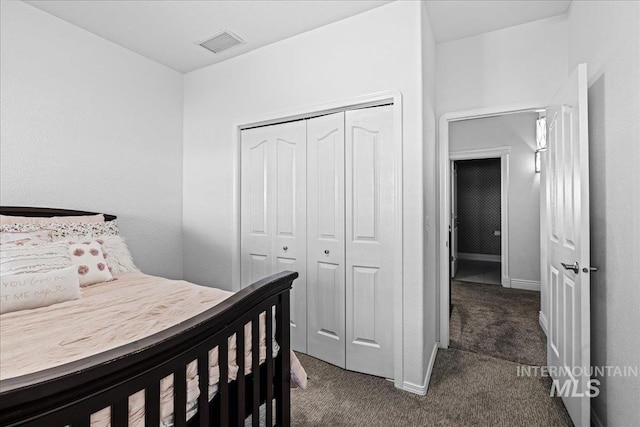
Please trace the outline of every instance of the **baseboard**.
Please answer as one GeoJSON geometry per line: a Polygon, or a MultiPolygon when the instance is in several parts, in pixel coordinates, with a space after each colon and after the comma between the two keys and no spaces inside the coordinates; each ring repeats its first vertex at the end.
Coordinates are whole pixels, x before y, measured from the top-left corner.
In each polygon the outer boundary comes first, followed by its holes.
{"type": "Polygon", "coordinates": [[[497,262],[501,262],[501,256],[499,255],[482,254],[470,253],[464,253],[458,252],[457,259],[480,261],[497,262]]]}
{"type": "Polygon", "coordinates": [[[604,425],[599,418],[593,407],[592,405],[590,410],[591,414],[591,425],[595,427],[604,427],[604,425]]]}
{"type": "Polygon", "coordinates": [[[436,356],[438,347],[438,343],[435,343],[430,357],[425,378],[422,385],[418,385],[404,380],[402,389],[409,392],[420,395],[426,395],[428,388],[429,382],[435,361],[436,356]]]}
{"type": "Polygon", "coordinates": [[[539,323],[546,336],[547,334],[548,323],[546,317],[542,311],[540,311],[539,314],[539,323]]]}
{"type": "Polygon", "coordinates": [[[529,290],[536,291],[540,291],[541,287],[540,282],[538,281],[523,280],[519,279],[513,279],[513,278],[510,280],[511,284],[511,288],[529,290]]]}
{"type": "Polygon", "coordinates": [[[510,288],[511,286],[511,278],[507,276],[503,276],[501,279],[501,283],[503,287],[510,288]]]}

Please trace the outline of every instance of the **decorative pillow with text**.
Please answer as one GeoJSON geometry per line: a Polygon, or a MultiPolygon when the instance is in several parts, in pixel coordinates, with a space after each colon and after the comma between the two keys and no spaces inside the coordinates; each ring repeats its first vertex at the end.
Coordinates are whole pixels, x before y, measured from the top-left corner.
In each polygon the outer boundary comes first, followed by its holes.
{"type": "Polygon", "coordinates": [[[45,273],[32,273],[13,275],[4,275],[0,277],[0,314],[16,311],[37,308],[80,298],[80,289],[78,277],[75,267],[68,267],[63,269],[50,271],[45,273]]]}

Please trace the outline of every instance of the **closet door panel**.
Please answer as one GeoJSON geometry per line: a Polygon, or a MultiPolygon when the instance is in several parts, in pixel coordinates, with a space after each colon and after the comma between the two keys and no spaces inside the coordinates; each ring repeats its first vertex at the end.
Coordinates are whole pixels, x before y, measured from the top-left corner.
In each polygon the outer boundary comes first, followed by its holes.
{"type": "Polygon", "coordinates": [[[291,343],[294,350],[306,352],[306,163],[306,125],[303,120],[242,131],[241,162],[241,283],[243,287],[276,272],[287,270],[297,271],[300,275],[293,283],[291,298],[291,343]]]}
{"type": "Polygon", "coordinates": [[[269,133],[258,129],[250,129],[242,132],[241,145],[241,286],[244,287],[272,273],[271,241],[272,227],[269,211],[270,207],[269,194],[269,179],[271,142],[269,133]]]}
{"type": "Polygon", "coordinates": [[[389,378],[393,378],[393,289],[394,205],[394,187],[395,183],[394,164],[392,106],[383,106],[346,112],[345,140],[346,186],[346,299],[346,368],[352,370],[389,378]]]}
{"type": "Polygon", "coordinates": [[[307,226],[308,318],[308,354],[344,368],[345,364],[345,291],[344,204],[344,113],[337,113],[308,120],[307,126],[307,226]]]}
{"type": "Polygon", "coordinates": [[[291,345],[294,350],[307,353],[307,317],[306,306],[307,302],[306,273],[306,121],[298,121],[275,126],[273,153],[274,159],[273,175],[274,225],[274,235],[272,241],[272,252],[274,256],[274,272],[289,270],[299,272],[299,277],[294,281],[291,293],[291,345]]]}

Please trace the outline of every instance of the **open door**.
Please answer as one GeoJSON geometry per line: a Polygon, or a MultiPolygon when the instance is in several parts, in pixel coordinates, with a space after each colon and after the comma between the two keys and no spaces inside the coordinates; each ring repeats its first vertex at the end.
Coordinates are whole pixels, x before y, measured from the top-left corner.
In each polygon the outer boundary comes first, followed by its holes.
{"type": "Polygon", "coordinates": [[[457,273],[458,265],[458,233],[459,231],[458,226],[459,222],[458,220],[457,197],[457,175],[456,162],[452,160],[451,165],[451,238],[451,278],[454,278],[457,273]]]}
{"type": "Polygon", "coordinates": [[[552,395],[561,395],[575,426],[590,426],[590,397],[593,391],[590,375],[590,263],[588,134],[587,111],[587,64],[580,64],[573,72],[569,79],[555,96],[547,109],[548,136],[546,206],[548,257],[549,311],[547,342],[547,362],[553,382],[552,395]]]}

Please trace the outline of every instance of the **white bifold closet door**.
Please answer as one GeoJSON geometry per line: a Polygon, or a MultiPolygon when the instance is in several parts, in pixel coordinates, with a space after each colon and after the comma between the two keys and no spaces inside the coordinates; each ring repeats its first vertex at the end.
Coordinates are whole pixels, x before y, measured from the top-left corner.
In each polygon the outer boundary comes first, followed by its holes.
{"type": "Polygon", "coordinates": [[[241,148],[241,283],[244,287],[271,274],[285,270],[297,271],[300,275],[294,282],[291,293],[291,343],[294,350],[307,352],[306,273],[306,127],[305,120],[251,129],[242,131],[241,148]]]}
{"type": "Polygon", "coordinates": [[[308,353],[313,356],[347,369],[389,378],[393,377],[393,282],[395,194],[392,106],[382,106],[338,113],[307,120],[307,165],[308,191],[307,196],[308,264],[308,353]]]}
{"type": "Polygon", "coordinates": [[[345,368],[345,335],[345,301],[346,295],[345,280],[345,198],[344,113],[340,112],[307,120],[307,178],[307,225],[308,319],[308,354],[338,366],[345,368]]]}
{"type": "Polygon", "coordinates": [[[388,378],[393,377],[394,284],[396,180],[392,106],[381,106],[331,114],[300,121],[242,131],[241,192],[241,279],[243,287],[279,270],[299,271],[300,277],[293,283],[291,316],[292,348],[344,368],[388,378]]]}
{"type": "Polygon", "coordinates": [[[346,274],[346,369],[389,378],[393,378],[393,338],[394,316],[393,306],[395,227],[395,179],[392,105],[348,111],[345,114],[345,199],[346,228],[345,232],[346,274]]]}

